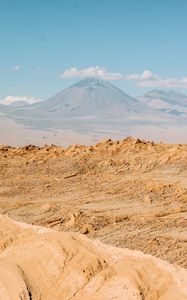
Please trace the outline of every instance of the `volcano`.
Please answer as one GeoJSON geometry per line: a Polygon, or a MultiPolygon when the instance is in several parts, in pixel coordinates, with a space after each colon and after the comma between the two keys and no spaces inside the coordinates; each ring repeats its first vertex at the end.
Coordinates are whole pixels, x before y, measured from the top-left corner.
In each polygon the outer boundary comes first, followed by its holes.
{"type": "Polygon", "coordinates": [[[141,116],[145,116],[145,114],[149,114],[153,111],[145,105],[138,101],[134,98],[128,95],[117,87],[106,81],[94,78],[87,78],[58,93],[54,96],[47,100],[36,105],[37,108],[43,116],[44,115],[59,117],[73,117],[78,118],[82,117],[91,118],[113,118],[111,119],[122,117],[120,118],[127,117],[140,118],[141,116]]]}
{"type": "MultiPolygon", "coordinates": [[[[185,118],[180,118],[175,114],[168,113],[164,111],[156,109],[141,101],[130,96],[120,89],[109,82],[104,80],[93,78],[86,78],[71,86],[59,92],[52,97],[44,101],[24,106],[17,106],[12,105],[6,106],[6,110],[2,109],[2,112],[6,118],[10,119],[21,125],[25,128],[41,130],[45,130],[46,134],[42,134],[41,139],[48,137],[52,143],[51,135],[59,136],[59,141],[55,142],[62,144],[61,140],[65,138],[64,134],[70,136],[83,136],[82,142],[86,143],[88,137],[92,142],[97,141],[102,138],[120,138],[131,135],[143,138],[153,138],[158,139],[172,136],[173,140],[178,134],[175,129],[186,123],[185,118]]],[[[28,135],[33,136],[33,133],[28,135]]]]}

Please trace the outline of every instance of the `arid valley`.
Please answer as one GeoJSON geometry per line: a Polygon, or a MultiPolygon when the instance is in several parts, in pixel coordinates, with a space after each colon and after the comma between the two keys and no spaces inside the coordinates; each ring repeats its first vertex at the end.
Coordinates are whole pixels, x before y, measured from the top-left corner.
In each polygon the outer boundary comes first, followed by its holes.
{"type": "Polygon", "coordinates": [[[119,141],[106,140],[91,146],[76,145],[65,148],[53,145],[40,147],[30,145],[20,148],[5,146],[0,147],[0,179],[1,247],[0,266],[8,276],[15,276],[15,280],[19,282],[14,298],[8,294],[6,276],[0,277],[0,299],[50,299],[153,299],[183,300],[187,298],[186,282],[187,278],[187,239],[187,145],[172,145],[138,140],[130,137],[119,141]]]}

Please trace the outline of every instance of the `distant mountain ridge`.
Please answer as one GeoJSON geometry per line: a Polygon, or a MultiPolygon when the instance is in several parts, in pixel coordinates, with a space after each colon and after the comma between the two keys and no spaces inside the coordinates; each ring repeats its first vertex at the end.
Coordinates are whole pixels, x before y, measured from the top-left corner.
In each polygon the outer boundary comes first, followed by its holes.
{"type": "Polygon", "coordinates": [[[152,108],[155,109],[159,110],[164,111],[171,114],[187,114],[187,97],[185,94],[175,90],[163,90],[157,89],[159,90],[154,90],[150,91],[139,97],[137,97],[137,101],[138,100],[152,108]]]}
{"type": "Polygon", "coordinates": [[[129,95],[114,85],[107,81],[95,78],[86,78],[59,92],[50,98],[44,101],[33,97],[17,97],[9,96],[0,102],[0,110],[12,112],[14,114],[19,115],[19,109],[23,109],[21,113],[23,117],[28,111],[33,112],[35,116],[40,115],[49,119],[54,117],[61,118],[59,117],[81,118],[85,117],[90,118],[105,118],[116,117],[121,118],[126,117],[130,119],[141,119],[141,117],[148,118],[152,116],[153,119],[159,115],[158,111],[166,113],[169,116],[187,114],[187,97],[185,94],[175,90],[166,90],[156,89],[148,92],[136,98],[129,95]],[[7,105],[7,109],[2,106],[7,105]]]}
{"type": "MultiPolygon", "coordinates": [[[[129,135],[144,138],[155,138],[161,140],[169,135],[169,141],[174,136],[179,138],[179,131],[181,127],[186,128],[187,125],[185,99],[183,95],[175,93],[175,98],[172,98],[164,92],[152,91],[148,98],[145,93],[143,98],[136,99],[130,96],[109,82],[107,81],[94,78],[86,78],[63,90],[47,100],[27,105],[21,102],[10,105],[0,105],[0,113],[1,119],[5,118],[17,123],[25,128],[43,131],[47,132],[41,135],[45,138],[51,135],[59,135],[60,139],[64,137],[63,132],[65,131],[75,136],[93,137],[91,141],[98,141],[101,137],[112,138],[121,138],[129,135]],[[173,104],[173,102],[179,96],[181,100],[180,105],[173,104]],[[156,106],[152,105],[152,98],[154,102],[156,97],[156,106]]],[[[1,125],[6,127],[8,125],[1,125]]]]}

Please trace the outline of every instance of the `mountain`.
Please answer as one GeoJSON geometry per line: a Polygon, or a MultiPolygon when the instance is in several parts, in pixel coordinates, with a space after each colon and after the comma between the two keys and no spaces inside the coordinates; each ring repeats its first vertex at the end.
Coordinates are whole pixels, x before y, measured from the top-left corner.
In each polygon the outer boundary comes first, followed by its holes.
{"type": "Polygon", "coordinates": [[[166,112],[170,114],[177,115],[187,114],[187,96],[184,94],[178,91],[174,90],[161,90],[157,89],[159,90],[153,90],[136,99],[143,103],[154,109],[155,109],[166,112]]]}
{"type": "MultiPolygon", "coordinates": [[[[117,130],[119,129],[119,123],[122,129],[125,125],[134,125],[140,122],[144,124],[152,122],[160,122],[160,115],[147,105],[128,95],[123,91],[106,81],[93,78],[86,78],[58,93],[49,99],[44,101],[25,106],[16,106],[14,107],[9,105],[8,116],[16,121],[21,122],[32,127],[46,128],[75,129],[73,128],[80,129],[87,132],[89,126],[89,130],[93,131],[93,129],[99,126],[101,130],[105,130],[108,125],[109,127],[107,130],[111,131],[111,127],[117,130]]],[[[165,115],[162,119],[167,118],[165,115]]]]}
{"type": "Polygon", "coordinates": [[[98,79],[92,78],[87,78],[58,93],[54,96],[44,102],[37,104],[37,109],[43,114],[47,114],[51,116],[62,117],[85,117],[90,118],[95,117],[99,118],[102,117],[122,117],[126,116],[130,117],[136,115],[139,117],[146,114],[151,112],[146,106],[124,92],[110,83],[106,81],[98,79]]]}
{"type": "MultiPolygon", "coordinates": [[[[164,140],[169,141],[178,141],[181,126],[186,129],[186,117],[171,110],[163,109],[156,109],[148,105],[144,98],[136,99],[128,95],[123,91],[107,81],[94,78],[86,78],[58,93],[49,99],[28,105],[0,105],[0,111],[1,119],[5,118],[17,123],[23,127],[24,131],[21,136],[25,136],[25,127],[33,132],[28,134],[29,138],[26,140],[34,142],[33,131],[37,129],[35,136],[41,136],[41,145],[44,138],[54,143],[54,136],[58,137],[56,143],[63,145],[64,144],[72,143],[71,137],[79,137],[78,141],[85,143],[91,143],[103,138],[121,138],[129,135],[146,139],[164,140]]],[[[3,120],[2,127],[7,128],[3,120]]],[[[16,135],[12,133],[13,138],[16,135]]],[[[12,123],[8,126],[12,126],[12,123]]]]}

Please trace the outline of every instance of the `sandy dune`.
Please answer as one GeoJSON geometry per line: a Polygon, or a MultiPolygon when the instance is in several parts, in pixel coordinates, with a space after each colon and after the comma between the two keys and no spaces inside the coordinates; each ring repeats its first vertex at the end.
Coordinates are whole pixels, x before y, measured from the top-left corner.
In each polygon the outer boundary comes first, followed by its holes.
{"type": "Polygon", "coordinates": [[[28,299],[36,300],[91,299],[98,300],[102,299],[137,300],[144,299],[159,300],[180,300],[187,299],[187,271],[179,267],[175,267],[166,262],[138,252],[107,246],[97,241],[92,242],[84,236],[74,233],[65,233],[15,222],[6,217],[1,215],[0,220],[0,299],[7,300],[24,300],[28,299]]]}

